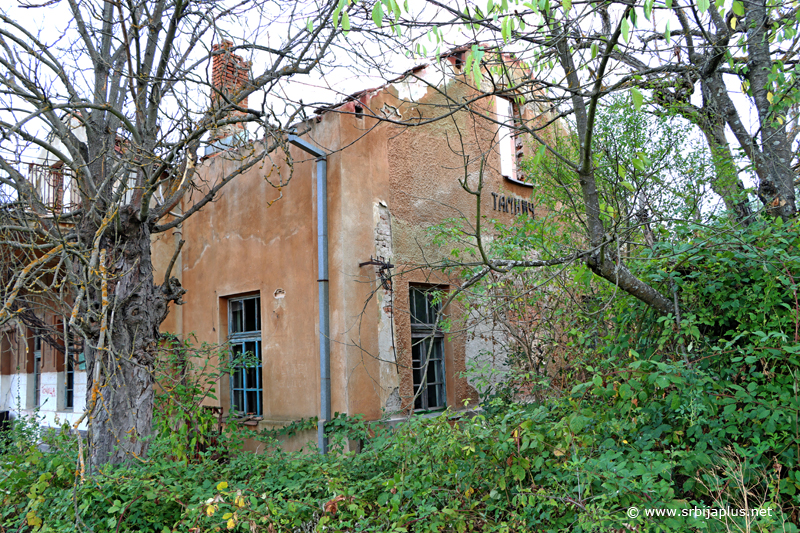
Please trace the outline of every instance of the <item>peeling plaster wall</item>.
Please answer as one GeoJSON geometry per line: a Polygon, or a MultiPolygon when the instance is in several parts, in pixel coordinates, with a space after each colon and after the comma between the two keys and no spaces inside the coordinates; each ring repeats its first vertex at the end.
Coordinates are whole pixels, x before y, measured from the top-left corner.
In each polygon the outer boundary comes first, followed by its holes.
{"type": "MultiPolygon", "coordinates": [[[[450,218],[466,217],[474,224],[477,211],[476,199],[459,185],[459,180],[465,180],[474,190],[480,181],[480,162],[477,154],[489,154],[484,167],[481,215],[511,223],[515,214],[495,210],[491,192],[519,199],[529,199],[531,189],[504,179],[500,174],[500,156],[494,148],[498,126],[464,113],[456,113],[451,119],[408,130],[395,129],[395,134],[389,137],[390,195],[388,202],[392,209],[393,262],[399,275],[395,280],[395,322],[396,344],[401,371],[400,401],[406,408],[413,397],[413,383],[408,369],[411,363],[410,327],[407,302],[409,285],[421,284],[456,287],[463,281],[457,278],[449,279],[442,274],[431,270],[411,270],[427,263],[434,263],[449,255],[450,247],[447,243],[434,245],[430,228],[450,218]],[[463,147],[471,162],[465,170],[464,157],[453,150],[463,147]]],[[[469,362],[478,366],[490,364],[493,369],[488,378],[496,382],[505,374],[504,354],[490,357],[497,347],[494,341],[483,338],[481,329],[466,332],[459,329],[470,323],[462,310],[455,304],[449,313],[456,330],[446,337],[445,351],[446,383],[448,405],[459,409],[465,400],[477,401],[476,375],[471,380],[461,377],[469,362]]],[[[451,82],[444,88],[456,102],[468,96],[470,89],[462,83],[451,82]]],[[[413,111],[418,113],[435,112],[432,108],[418,104],[413,111]]],[[[446,105],[445,100],[435,95],[425,103],[446,105]]],[[[408,115],[412,110],[399,104],[398,108],[403,115],[408,115]]],[[[490,100],[485,106],[490,110],[493,105],[490,100]]]]}
{"type": "Polygon", "coordinates": [[[9,410],[14,404],[18,393],[13,384],[14,379],[13,375],[0,375],[0,410],[9,410]]]}
{"type": "Polygon", "coordinates": [[[472,324],[476,325],[471,330],[465,346],[466,366],[468,370],[468,384],[478,391],[482,391],[489,387],[493,387],[506,380],[509,369],[507,362],[508,352],[507,354],[508,339],[484,320],[472,313],[468,320],[472,324]]]}
{"type": "Polygon", "coordinates": [[[0,410],[9,410],[13,416],[19,416],[22,411],[34,407],[33,369],[32,358],[26,355],[25,329],[20,327],[17,323],[13,322],[0,332],[0,410]]]}
{"type": "MultiPolygon", "coordinates": [[[[0,384],[2,396],[0,398],[0,409],[7,410],[16,415],[29,406],[33,404],[33,396],[29,394],[28,379],[32,384],[33,380],[33,375],[22,373],[16,373],[9,375],[3,375],[0,384]]],[[[32,394],[32,386],[30,391],[32,394]]]]}
{"type": "MultiPolygon", "coordinates": [[[[393,294],[391,288],[391,280],[387,280],[388,289],[382,285],[376,291],[376,302],[380,319],[378,326],[378,342],[379,346],[381,394],[380,401],[385,414],[389,415],[400,412],[402,408],[399,394],[400,374],[395,347],[393,315],[393,294]]],[[[390,264],[394,258],[392,237],[391,214],[384,201],[374,203],[375,242],[376,256],[382,259],[390,264]]],[[[380,277],[379,267],[376,267],[376,274],[380,277]]]]}

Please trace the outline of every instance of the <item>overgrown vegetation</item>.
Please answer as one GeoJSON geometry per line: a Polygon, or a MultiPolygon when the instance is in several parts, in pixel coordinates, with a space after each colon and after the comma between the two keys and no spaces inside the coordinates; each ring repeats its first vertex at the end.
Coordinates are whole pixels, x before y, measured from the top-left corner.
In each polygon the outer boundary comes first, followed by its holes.
{"type": "MultiPolygon", "coordinates": [[[[0,531],[370,531],[374,532],[501,531],[797,531],[800,508],[800,222],[757,216],[743,224],[703,204],[706,157],[668,140],[686,134],[681,125],[662,118],[655,126],[617,100],[605,113],[595,141],[603,224],[618,237],[612,244],[636,276],[675,300],[674,313],[662,314],[573,262],[538,271],[494,271],[460,296],[470,319],[489,320],[508,344],[509,376],[485,380],[484,402],[474,416],[448,412],[436,418],[416,417],[393,427],[341,415],[327,425],[334,453],[285,452],[279,440],[317,426],[313,419],[257,433],[206,408],[233,362],[226,350],[165,336],[160,347],[157,407],[149,456],[129,464],[85,470],[85,451],[67,426],[60,432],[40,430],[35,423],[18,420],[2,453],[0,531]],[[245,439],[258,441],[263,454],[243,452],[245,439]],[[345,452],[353,441],[361,441],[361,453],[345,452]],[[722,516],[729,508],[748,516],[722,516]],[[680,178],[696,188],[680,187],[680,178]]],[[[570,211],[569,200],[579,194],[575,178],[555,161],[538,155],[525,167],[537,184],[537,217],[520,217],[510,226],[491,221],[494,238],[486,245],[489,255],[512,259],[558,257],[581,245],[581,206],[570,211]]],[[[457,224],[437,229],[447,242],[459,242],[457,224]]],[[[469,246],[452,251],[456,269],[463,270],[469,246]]]]}
{"type": "Polygon", "coordinates": [[[327,455],[281,451],[269,435],[258,436],[272,451],[255,456],[230,447],[247,435],[233,423],[199,450],[191,440],[175,440],[167,430],[153,440],[149,460],[125,466],[106,467],[94,474],[81,473],[74,436],[38,433],[18,423],[13,444],[2,453],[2,531],[212,531],[609,531],[627,526],[643,531],[795,531],[800,509],[800,360],[800,311],[796,282],[800,276],[798,226],[778,220],[754,222],[745,230],[686,225],[686,246],[671,249],[671,257],[648,270],[653,283],[665,283],[665,271],[678,286],[684,311],[679,329],[672,317],[658,317],[636,302],[617,298],[603,330],[592,339],[568,334],[587,359],[560,371],[588,377],[584,382],[534,403],[509,402],[498,395],[481,415],[459,418],[451,413],[435,418],[414,418],[392,429],[341,416],[330,428],[338,451],[327,455]],[[747,509],[759,516],[720,518],[719,509],[747,509]],[[342,452],[345,439],[363,439],[363,451],[358,454],[342,452]],[[645,517],[649,509],[677,509],[678,516],[645,517]],[[182,441],[187,450],[176,463],[175,447],[182,441]],[[36,448],[40,440],[51,448],[45,453],[36,448]],[[639,517],[628,516],[630,507],[638,508],[639,517]]]}

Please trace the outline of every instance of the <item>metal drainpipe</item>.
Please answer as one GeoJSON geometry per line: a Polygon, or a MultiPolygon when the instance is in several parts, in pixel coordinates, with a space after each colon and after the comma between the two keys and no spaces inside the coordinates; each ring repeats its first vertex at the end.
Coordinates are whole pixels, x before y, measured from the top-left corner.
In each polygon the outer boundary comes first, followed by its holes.
{"type": "Polygon", "coordinates": [[[325,454],[328,449],[328,440],[325,436],[325,423],[331,419],[330,347],[330,317],[328,263],[328,228],[327,205],[327,164],[325,152],[305,141],[295,135],[290,135],[288,139],[289,143],[316,157],[317,169],[317,220],[318,288],[320,374],[320,414],[318,424],[318,446],[321,454],[325,454]]]}

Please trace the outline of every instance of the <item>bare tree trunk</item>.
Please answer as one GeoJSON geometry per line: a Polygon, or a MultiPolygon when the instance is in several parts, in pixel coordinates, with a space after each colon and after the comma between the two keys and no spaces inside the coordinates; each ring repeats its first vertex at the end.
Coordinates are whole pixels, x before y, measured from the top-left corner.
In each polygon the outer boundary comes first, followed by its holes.
{"type": "MultiPolygon", "coordinates": [[[[725,135],[725,123],[716,111],[707,111],[704,106],[703,111],[705,118],[698,122],[694,122],[699,126],[705,137],[710,150],[714,169],[714,177],[710,184],[713,191],[723,199],[727,210],[733,213],[738,221],[746,223],[753,213],[747,200],[747,194],[737,172],[730,146],[725,135]]],[[[706,91],[704,83],[702,91],[706,91]]]]}
{"type": "Polygon", "coordinates": [[[766,202],[768,207],[778,216],[787,219],[796,215],[796,204],[794,188],[794,173],[791,168],[792,151],[791,144],[787,139],[785,124],[778,124],[772,110],[769,96],[771,84],[769,78],[773,65],[769,47],[769,37],[766,27],[772,22],[767,17],[766,0],[757,0],[752,2],[746,2],[748,68],[747,75],[750,82],[750,87],[759,117],[761,143],[763,154],[759,171],[760,183],[759,194],[766,202]]]}
{"type": "MultiPolygon", "coordinates": [[[[150,250],[150,233],[148,227],[133,216],[133,209],[129,208],[120,215],[119,233],[116,240],[100,243],[108,245],[105,280],[106,294],[114,294],[105,309],[108,326],[105,331],[102,324],[92,330],[97,333],[90,344],[101,347],[87,354],[87,407],[90,413],[89,426],[90,464],[95,465],[124,462],[146,454],[149,442],[143,438],[151,435],[154,397],[154,365],[160,325],[166,317],[168,296],[154,281],[150,250]]],[[[96,310],[104,307],[102,288],[93,294],[92,303],[96,310]]]]}

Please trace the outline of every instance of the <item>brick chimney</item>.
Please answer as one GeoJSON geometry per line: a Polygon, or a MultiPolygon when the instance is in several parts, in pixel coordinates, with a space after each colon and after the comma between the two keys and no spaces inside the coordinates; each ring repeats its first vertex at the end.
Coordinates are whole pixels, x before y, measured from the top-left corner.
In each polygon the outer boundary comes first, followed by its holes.
{"type": "MultiPolygon", "coordinates": [[[[212,73],[211,109],[215,110],[228,104],[228,100],[241,107],[248,107],[248,97],[237,98],[238,93],[245,89],[249,81],[251,63],[230,51],[234,43],[228,40],[212,46],[213,58],[212,73]]],[[[212,132],[212,140],[230,137],[240,130],[244,129],[243,123],[237,123],[220,127],[212,132]]],[[[234,115],[242,113],[234,110],[230,112],[234,115]]]]}
{"type": "Polygon", "coordinates": [[[242,107],[247,107],[247,98],[237,101],[235,97],[237,93],[244,89],[249,80],[250,62],[245,61],[239,56],[229,51],[233,44],[230,40],[212,46],[213,57],[212,82],[213,87],[211,96],[212,108],[226,103],[219,93],[223,94],[242,107]]]}

